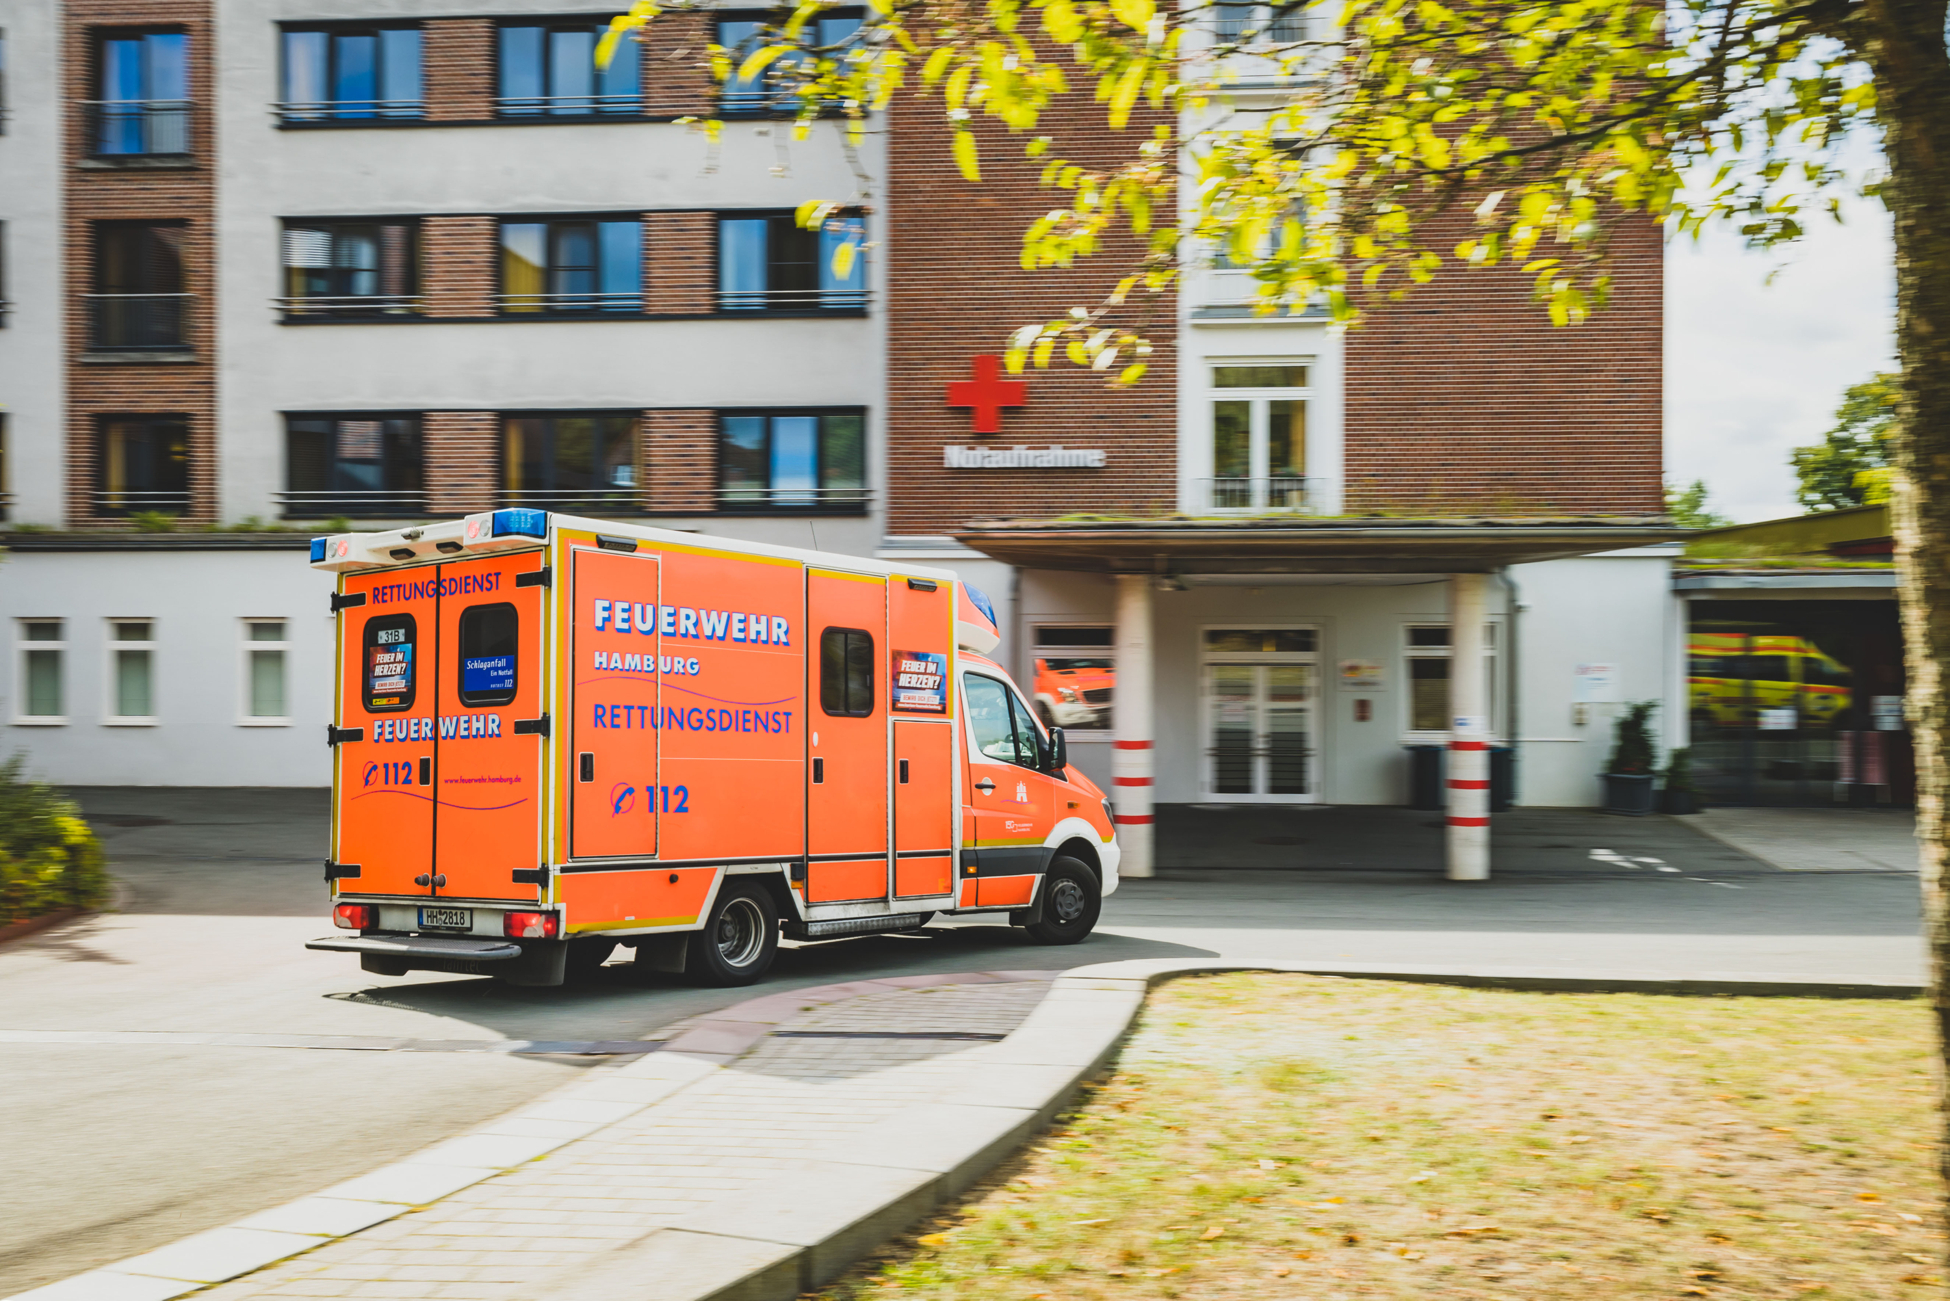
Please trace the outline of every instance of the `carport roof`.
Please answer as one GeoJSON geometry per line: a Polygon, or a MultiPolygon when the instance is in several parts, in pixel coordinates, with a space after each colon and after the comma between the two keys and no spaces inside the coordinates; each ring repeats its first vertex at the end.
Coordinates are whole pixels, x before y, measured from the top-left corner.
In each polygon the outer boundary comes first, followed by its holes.
{"type": "Polygon", "coordinates": [[[1664,515],[1516,517],[1434,516],[1417,518],[1264,516],[1240,519],[1178,518],[977,520],[954,534],[956,540],[995,559],[1026,568],[1106,572],[1207,573],[1424,573],[1487,572],[1503,565],[1550,560],[1664,542],[1687,536],[1693,531],[1673,526],[1664,515]]]}

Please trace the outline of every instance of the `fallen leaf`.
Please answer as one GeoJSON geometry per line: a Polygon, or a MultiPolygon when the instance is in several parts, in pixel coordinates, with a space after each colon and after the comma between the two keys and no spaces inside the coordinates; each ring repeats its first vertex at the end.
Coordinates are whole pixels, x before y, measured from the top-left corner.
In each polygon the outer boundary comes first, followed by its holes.
{"type": "Polygon", "coordinates": [[[1922,1222],[1922,1216],[1904,1212],[1897,1212],[1898,1217],[1906,1221],[1919,1223],[1922,1222]]]}
{"type": "Polygon", "coordinates": [[[1882,1200],[1879,1195],[1871,1192],[1863,1192],[1856,1195],[1857,1200],[1867,1202],[1877,1202],[1882,1200]]]}
{"type": "Polygon", "coordinates": [[[1070,1222],[1074,1225],[1081,1226],[1087,1226],[1098,1225],[1111,1222],[1109,1218],[1101,1218],[1097,1219],[1091,1219],[1070,1222]]]}
{"type": "Polygon", "coordinates": [[[1590,1136],[1572,1136],[1568,1141],[1574,1144],[1579,1144],[1591,1142],[1590,1136]]]}
{"type": "Polygon", "coordinates": [[[1922,1254],[1914,1253],[1904,1253],[1904,1258],[1914,1263],[1927,1265],[1936,1263],[1933,1258],[1922,1254]]]}
{"type": "Polygon", "coordinates": [[[1275,1277],[1288,1277],[1292,1272],[1290,1266],[1286,1266],[1282,1265],[1274,1268],[1272,1272],[1275,1277]]]}
{"type": "Polygon", "coordinates": [[[1342,1235],[1342,1242],[1346,1245],[1352,1246],[1357,1244],[1362,1240],[1358,1233],[1349,1232],[1342,1235]]]}
{"type": "Polygon", "coordinates": [[[938,1232],[920,1236],[917,1240],[918,1243],[929,1246],[938,1246],[947,1243],[950,1239],[950,1234],[946,1232],[938,1232]]]}
{"type": "Polygon", "coordinates": [[[1914,1274],[1903,1276],[1901,1281],[1908,1284],[1927,1285],[1937,1285],[1943,1282],[1942,1275],[1933,1275],[1914,1274]]]}
{"type": "Polygon", "coordinates": [[[1223,1235],[1226,1231],[1224,1225],[1214,1225],[1207,1229],[1200,1235],[1201,1239],[1207,1241],[1216,1239],[1223,1235]]]}
{"type": "Polygon", "coordinates": [[[1260,1158],[1257,1163],[1260,1169],[1270,1171],[1279,1169],[1280,1167],[1278,1163],[1270,1159],[1260,1158]]]}

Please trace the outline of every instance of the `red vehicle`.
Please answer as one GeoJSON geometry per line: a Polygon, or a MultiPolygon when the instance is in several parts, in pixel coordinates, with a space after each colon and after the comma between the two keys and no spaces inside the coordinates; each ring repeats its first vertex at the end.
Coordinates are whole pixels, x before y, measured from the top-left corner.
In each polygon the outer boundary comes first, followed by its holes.
{"type": "Polygon", "coordinates": [[[1117,883],[1118,847],[1105,795],[1068,761],[1062,729],[1043,726],[1004,670],[985,656],[1000,640],[987,599],[948,572],[522,510],[501,510],[422,528],[314,539],[312,565],[337,573],[338,653],[332,847],[326,870],[340,931],[308,947],[354,953],[372,973],[460,972],[546,986],[602,964],[621,943],[635,946],[638,961],[710,984],[749,984],[771,965],[780,936],[815,939],[914,929],[939,914],[1002,913],[1041,943],[1082,940],[1117,883]]]}
{"type": "Polygon", "coordinates": [[[1036,659],[1035,665],[1034,691],[1039,715],[1048,726],[1103,728],[1108,727],[1115,682],[1114,660],[1106,657],[1067,656],[1036,659]]]}

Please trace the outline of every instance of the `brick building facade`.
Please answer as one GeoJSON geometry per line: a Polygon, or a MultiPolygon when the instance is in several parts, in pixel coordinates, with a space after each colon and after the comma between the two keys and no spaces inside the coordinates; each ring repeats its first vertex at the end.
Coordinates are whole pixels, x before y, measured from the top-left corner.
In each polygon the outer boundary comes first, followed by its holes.
{"type": "MultiPolygon", "coordinates": [[[[1446,574],[1489,571],[1493,730],[1558,711],[1576,660],[1630,659],[1633,696],[1668,694],[1666,653],[1633,640],[1660,623],[1658,558],[1566,559],[1597,540],[1524,548],[1487,525],[1415,554],[1332,522],[1345,515],[1639,516],[1660,509],[1660,246],[1654,229],[1626,230],[1614,252],[1615,302],[1585,327],[1553,330],[1516,272],[1449,273],[1343,335],[1318,316],[1254,317],[1236,271],[1202,264],[1116,321],[1151,340],[1146,379],[1126,390],[1072,367],[993,373],[1012,330],[1101,300],[1138,253],[1120,241],[1063,271],[1019,267],[1022,229],[1059,201],[1013,135],[979,121],[984,183],[958,176],[937,102],[902,95],[852,150],[828,121],[800,138],[754,94],[718,101],[704,47],[739,39],[749,11],[671,13],[604,73],[587,60],[602,23],[563,0],[487,15],[406,2],[266,12],[241,0],[60,0],[56,28],[37,25],[50,0],[0,0],[16,109],[0,144],[0,218],[12,311],[0,318],[1,462],[9,518],[71,541],[19,539],[12,575],[67,569],[0,608],[17,669],[0,683],[0,716],[52,771],[106,781],[168,780],[191,707],[223,756],[202,780],[311,784],[325,772],[295,679],[281,715],[254,714],[228,654],[166,694],[145,732],[106,716],[105,648],[131,621],[153,634],[160,664],[190,619],[239,639],[287,636],[291,666],[330,658],[311,612],[233,578],[224,548],[286,546],[312,529],[373,529],[510,504],[651,520],[675,530],[956,566],[996,599],[1010,660],[1043,716],[1070,729],[1079,761],[1109,784],[1112,687],[1075,678],[1114,673],[1129,578],[1146,575],[1159,653],[1158,717],[1183,743],[1156,770],[1159,799],[1388,802],[1401,794],[1401,747],[1435,736],[1448,696],[1446,574]],[[173,516],[184,591],[96,600],[85,567],[158,545],[155,515],[173,516]],[[22,676],[29,630],[63,637],[65,713],[38,715],[22,676]],[[1068,519],[1072,533],[1034,543],[968,526],[992,520],[1068,519]],[[829,232],[800,231],[790,213],[811,198],[843,205],[829,232]],[[255,540],[193,531],[255,519],[292,531],[255,540]],[[1226,539],[1313,538],[1275,556],[1226,539]],[[679,120],[725,110],[720,139],[679,120]],[[123,264],[139,243],[169,265],[123,264]]],[[[1163,118],[1105,132],[1099,106],[1082,96],[1054,107],[1040,129],[1066,159],[1110,165],[1163,118]]],[[[1580,803],[1601,759],[1602,728],[1547,731],[1580,758],[1540,766],[1535,799],[1580,803]]]]}

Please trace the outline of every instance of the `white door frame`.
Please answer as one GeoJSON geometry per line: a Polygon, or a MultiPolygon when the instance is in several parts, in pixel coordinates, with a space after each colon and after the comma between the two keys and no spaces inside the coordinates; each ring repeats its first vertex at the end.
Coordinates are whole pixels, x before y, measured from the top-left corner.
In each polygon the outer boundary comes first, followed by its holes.
{"type": "MultiPolygon", "coordinates": [[[[1200,759],[1200,802],[1259,804],[1308,804],[1321,802],[1321,683],[1319,646],[1323,630],[1319,624],[1305,622],[1259,621],[1200,625],[1198,677],[1201,755],[1200,759]],[[1250,667],[1304,665],[1312,669],[1312,689],[1306,705],[1308,750],[1306,783],[1308,794],[1215,793],[1214,701],[1209,686],[1211,666],[1224,664],[1250,667]],[[1308,652],[1223,652],[1206,650],[1205,632],[1233,630],[1312,631],[1315,649],[1308,652]]],[[[1254,786],[1264,785],[1265,706],[1255,690],[1254,786]]]]}

